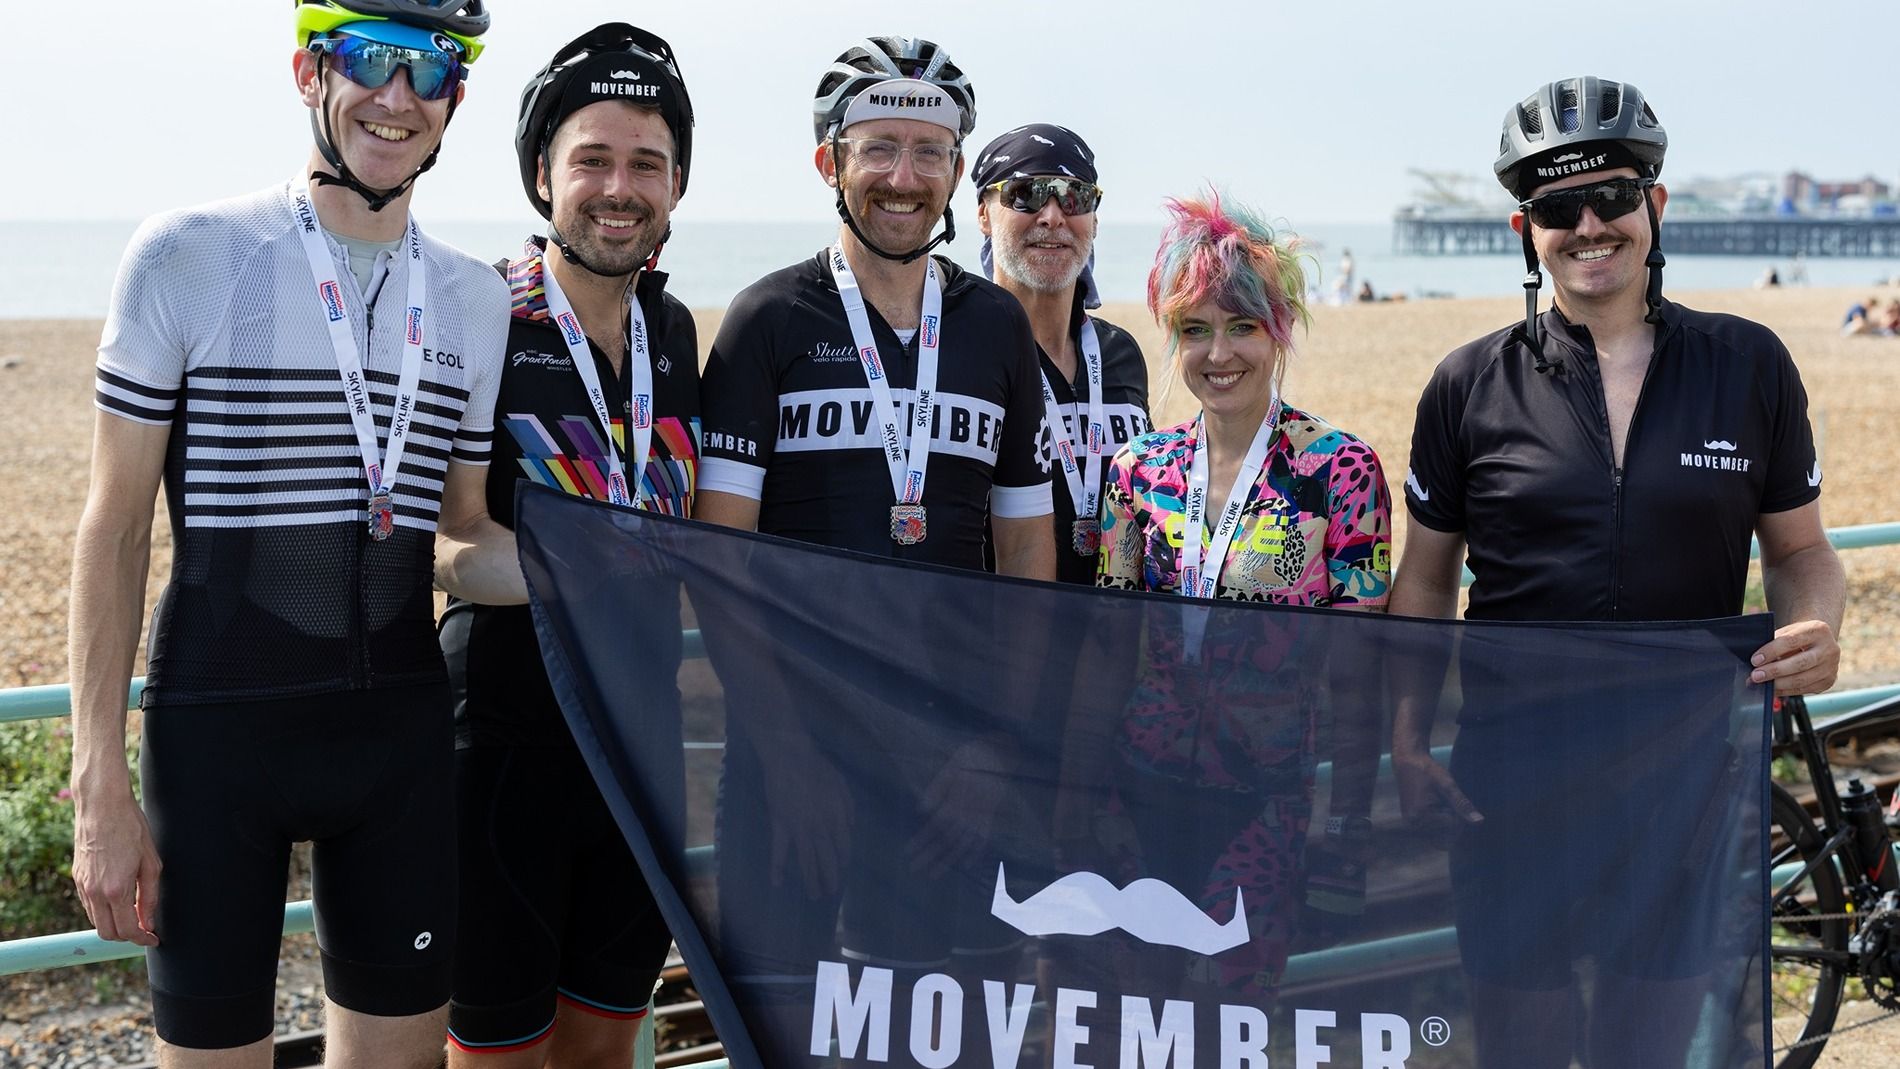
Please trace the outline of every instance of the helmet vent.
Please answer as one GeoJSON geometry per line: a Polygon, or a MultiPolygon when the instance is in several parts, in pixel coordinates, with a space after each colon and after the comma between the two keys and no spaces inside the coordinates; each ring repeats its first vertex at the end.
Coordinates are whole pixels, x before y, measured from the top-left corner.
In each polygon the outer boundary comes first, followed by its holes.
{"type": "Polygon", "coordinates": [[[1661,125],[1646,101],[1642,108],[1638,119],[1639,125],[1651,128],[1656,128],[1661,125]]]}
{"type": "Polygon", "coordinates": [[[1541,137],[1543,133],[1543,126],[1541,106],[1538,102],[1532,102],[1522,109],[1523,123],[1523,128],[1527,136],[1533,138],[1541,137]]]}
{"type": "Polygon", "coordinates": [[[1575,133],[1579,128],[1579,100],[1575,85],[1567,84],[1559,91],[1557,103],[1557,125],[1560,133],[1575,133]]]}
{"type": "Polygon", "coordinates": [[[1606,83],[1600,92],[1597,119],[1598,126],[1608,126],[1614,123],[1621,111],[1622,99],[1621,86],[1614,83],[1606,83]]]}

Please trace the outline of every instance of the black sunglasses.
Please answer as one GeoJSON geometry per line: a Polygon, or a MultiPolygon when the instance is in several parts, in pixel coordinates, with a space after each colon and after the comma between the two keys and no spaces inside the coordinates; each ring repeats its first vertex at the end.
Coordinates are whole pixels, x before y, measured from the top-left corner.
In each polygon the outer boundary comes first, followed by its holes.
{"type": "Polygon", "coordinates": [[[1015,211],[1030,214],[1040,212],[1050,199],[1055,198],[1060,210],[1066,217],[1095,212],[1103,196],[1101,187],[1074,178],[1039,176],[1013,178],[993,183],[985,188],[998,191],[1003,205],[1015,211]]]}
{"type": "Polygon", "coordinates": [[[1647,189],[1654,184],[1652,179],[1621,177],[1605,180],[1599,183],[1551,192],[1522,203],[1520,207],[1537,226],[1547,229],[1573,230],[1579,225],[1582,211],[1587,205],[1601,222],[1608,222],[1626,215],[1642,207],[1647,189]]]}

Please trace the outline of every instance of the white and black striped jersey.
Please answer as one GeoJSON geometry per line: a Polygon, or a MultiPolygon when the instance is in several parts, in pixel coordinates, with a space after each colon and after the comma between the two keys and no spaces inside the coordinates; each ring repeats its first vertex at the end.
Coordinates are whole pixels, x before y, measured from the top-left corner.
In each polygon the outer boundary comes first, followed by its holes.
{"type": "MultiPolygon", "coordinates": [[[[117,417],[171,427],[163,478],[175,542],[172,574],[152,624],[146,706],[240,700],[427,682],[445,678],[433,628],[433,539],[448,462],[486,464],[508,316],[507,287],[488,265],[424,236],[428,284],[422,369],[414,425],[394,486],[395,533],[379,543],[366,535],[368,487],[324,312],[292,211],[289,186],[151,218],[136,233],[121,264],[98,356],[96,404],[117,417]]],[[[354,289],[344,249],[326,234],[368,382],[380,448],[385,449],[404,342],[407,256],[380,255],[366,299],[354,289]]]]}

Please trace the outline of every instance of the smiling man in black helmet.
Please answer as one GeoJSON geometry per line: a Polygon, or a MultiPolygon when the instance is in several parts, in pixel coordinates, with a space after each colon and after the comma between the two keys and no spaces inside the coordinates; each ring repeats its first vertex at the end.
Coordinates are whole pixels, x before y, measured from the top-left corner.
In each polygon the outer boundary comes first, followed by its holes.
{"type": "MultiPolygon", "coordinates": [[[[1759,537],[1766,595],[1779,625],[1772,641],[1751,655],[1751,679],[1786,695],[1822,692],[1835,681],[1845,580],[1819,516],[1821,474],[1798,372],[1784,345],[1761,324],[1677,306],[1662,295],[1665,129],[1636,86],[1589,77],[1552,82],[1507,111],[1495,172],[1520,204],[1510,223],[1524,237],[1527,319],[1453,351],[1437,369],[1419,402],[1405,493],[1412,521],[1388,610],[1396,615],[1452,617],[1457,607],[1461,561],[1475,573],[1466,618],[1494,620],[1697,620],[1741,613],[1751,535],[1759,537]],[[1535,314],[1544,270],[1554,286],[1554,307],[1535,314]]],[[[1598,981],[1588,1030],[1573,1039],[1590,1064],[1679,1066],[1706,992],[1706,943],[1684,923],[1652,926],[1674,903],[1619,901],[1612,909],[1630,919],[1582,937],[1568,921],[1581,880],[1550,878],[1539,865],[1536,886],[1461,885],[1460,932],[1485,1066],[1568,1066],[1572,1049],[1543,1041],[1573,1020],[1576,957],[1594,953],[1598,981]],[[1653,966],[1659,931],[1685,942],[1667,970],[1653,966]],[[1496,932],[1534,930],[1537,955],[1525,955],[1496,932]]],[[[1563,864],[1591,850],[1675,857],[1693,829],[1630,800],[1643,776],[1722,776],[1724,739],[1698,737],[1652,746],[1667,768],[1616,771],[1624,790],[1603,792],[1602,811],[1577,803],[1548,821],[1514,802],[1507,783],[1589,774],[1595,746],[1631,730],[1659,740],[1669,729],[1669,710],[1601,708],[1560,745],[1529,745],[1496,709],[1462,724],[1450,771],[1434,763],[1428,750],[1435,689],[1412,683],[1399,696],[1392,753],[1403,805],[1412,819],[1464,828],[1453,855],[1454,883],[1470,861],[1564,843],[1563,864]]],[[[1576,666],[1576,693],[1590,694],[1612,666],[1576,666]]]]}
{"type": "MultiPolygon", "coordinates": [[[[516,483],[523,478],[583,496],[675,516],[690,516],[697,448],[697,338],[690,312],[665,290],[666,276],[654,269],[691,165],[693,110],[668,43],[624,23],[599,26],[567,45],[531,79],[522,96],[516,141],[523,183],[533,206],[550,221],[547,237],[531,239],[520,257],[502,264],[512,297],[508,352],[496,405],[499,434],[486,490],[490,514],[512,531],[516,483]]],[[[671,939],[657,907],[562,718],[542,661],[512,537],[478,545],[444,544],[438,556],[439,584],[454,596],[440,634],[457,696],[457,782],[461,836],[461,927],[450,1019],[451,1067],[625,1066],[671,939]]],[[[669,679],[638,698],[644,743],[664,748],[678,724],[678,690],[669,679]]],[[[677,587],[638,590],[642,610],[678,614],[677,587]]]]}
{"type": "Polygon", "coordinates": [[[75,547],[71,634],[74,709],[75,883],[101,936],[146,945],[161,1065],[268,1066],[291,844],[312,841],[315,915],[324,968],[329,1056],[334,1064],[436,1065],[454,947],[455,895],[450,698],[433,626],[432,543],[437,530],[493,535],[481,497],[506,323],[505,287],[483,263],[426,237],[408,212],[416,180],[433,163],[491,19],[482,0],[299,0],[292,74],[316,140],[295,179],[262,192],[149,219],[126,251],[99,352],[93,481],[75,547]],[[125,764],[125,702],[143,602],[153,499],[162,480],[173,526],[173,572],[152,620],[141,739],[141,810],[125,764]]]}
{"type": "Polygon", "coordinates": [[[713,345],[706,373],[705,458],[701,519],[904,560],[982,568],[986,518],[994,533],[997,571],[1035,578],[1055,577],[1049,477],[1034,461],[1034,437],[1042,414],[1034,339],[1022,308],[1001,288],[928,253],[955,232],[949,201],[964,167],[961,145],[975,123],[974,90],[942,49],[922,39],[876,36],[846,51],[825,73],[814,102],[815,166],[834,193],[841,224],[837,243],[809,260],[765,277],[734,299],[713,345]]]}

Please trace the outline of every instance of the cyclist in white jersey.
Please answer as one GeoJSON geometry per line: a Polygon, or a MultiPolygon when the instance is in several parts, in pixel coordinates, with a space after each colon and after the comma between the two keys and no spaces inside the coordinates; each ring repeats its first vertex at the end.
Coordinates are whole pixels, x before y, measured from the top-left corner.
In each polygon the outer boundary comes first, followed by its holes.
{"type": "Polygon", "coordinates": [[[431,576],[436,529],[473,541],[501,533],[486,517],[483,487],[508,310],[505,284],[484,264],[425,236],[407,212],[413,183],[432,163],[490,19],[482,0],[299,0],[294,75],[317,141],[305,166],[266,191],[148,219],[127,248],[99,349],[93,472],[75,549],[70,632],[74,714],[75,884],[102,937],[146,946],[162,1065],[269,1066],[276,967],[290,845],[313,841],[315,904],[326,978],[328,1053],[333,1064],[437,1065],[455,930],[451,720],[443,662],[434,638],[431,576]],[[154,496],[162,480],[173,529],[173,573],[152,619],[141,743],[141,807],[134,798],[124,754],[125,699],[139,629],[154,496]]]}

